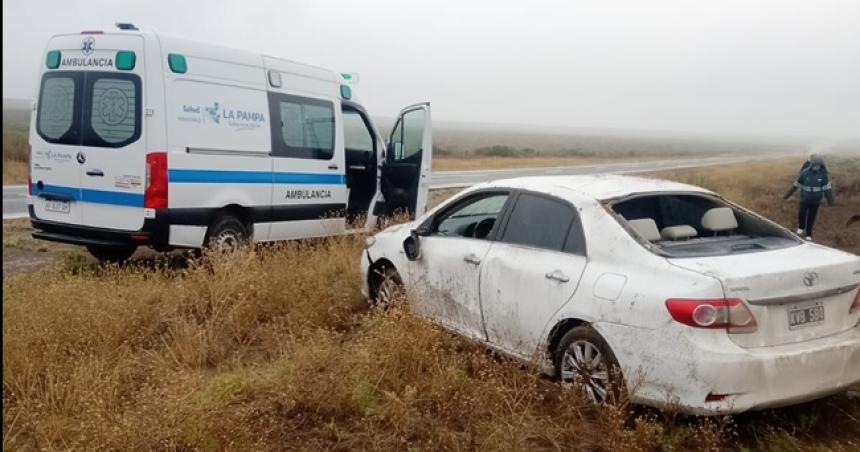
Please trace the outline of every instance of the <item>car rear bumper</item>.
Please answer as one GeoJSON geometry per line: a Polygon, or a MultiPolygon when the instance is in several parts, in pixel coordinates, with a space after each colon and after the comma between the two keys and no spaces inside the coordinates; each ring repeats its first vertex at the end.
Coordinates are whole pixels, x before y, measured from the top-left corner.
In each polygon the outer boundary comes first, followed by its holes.
{"type": "Polygon", "coordinates": [[[31,204],[30,213],[31,224],[34,230],[32,236],[37,239],[86,246],[98,246],[116,248],[125,248],[136,246],[148,245],[158,247],[167,247],[169,238],[169,223],[165,215],[157,213],[155,219],[146,219],[142,228],[136,231],[130,231],[93,227],[37,219],[31,204]]]}
{"type": "Polygon", "coordinates": [[[770,408],[795,404],[840,392],[855,384],[860,383],[860,327],[855,327],[844,332],[831,336],[801,343],[749,349],[740,349],[737,353],[727,356],[719,363],[700,363],[705,375],[711,375],[711,394],[726,394],[725,400],[705,403],[702,407],[707,412],[727,413],[770,408]]]}
{"type": "Polygon", "coordinates": [[[860,382],[860,326],[826,337],[799,343],[757,348],[741,348],[722,331],[691,330],[687,331],[646,330],[602,323],[594,325],[610,344],[617,357],[634,402],[697,415],[729,414],[796,404],[840,392],[860,382]]]}

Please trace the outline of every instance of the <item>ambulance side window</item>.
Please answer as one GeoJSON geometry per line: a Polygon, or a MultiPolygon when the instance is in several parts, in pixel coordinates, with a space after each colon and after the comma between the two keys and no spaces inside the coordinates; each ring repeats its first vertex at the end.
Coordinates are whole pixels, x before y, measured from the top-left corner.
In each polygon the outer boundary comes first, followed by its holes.
{"type": "Polygon", "coordinates": [[[271,134],[272,138],[272,155],[283,157],[330,160],[334,155],[335,130],[334,125],[334,107],[332,102],[324,100],[269,92],[269,107],[272,126],[271,134]]]}

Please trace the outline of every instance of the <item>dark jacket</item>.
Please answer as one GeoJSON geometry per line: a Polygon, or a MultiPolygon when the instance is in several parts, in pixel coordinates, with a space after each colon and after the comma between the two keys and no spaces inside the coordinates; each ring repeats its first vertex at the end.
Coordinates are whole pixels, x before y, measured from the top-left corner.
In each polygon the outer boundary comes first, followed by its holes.
{"type": "Polygon", "coordinates": [[[823,197],[827,199],[829,205],[834,206],[835,200],[827,170],[822,166],[820,170],[815,171],[810,167],[803,169],[797,179],[785,194],[784,198],[787,199],[791,197],[796,190],[800,189],[800,202],[803,204],[819,204],[823,197]]]}

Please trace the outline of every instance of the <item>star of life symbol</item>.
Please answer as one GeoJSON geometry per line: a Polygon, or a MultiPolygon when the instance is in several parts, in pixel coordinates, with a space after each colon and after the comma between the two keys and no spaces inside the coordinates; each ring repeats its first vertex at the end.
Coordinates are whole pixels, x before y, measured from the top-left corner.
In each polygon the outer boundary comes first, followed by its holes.
{"type": "Polygon", "coordinates": [[[92,54],[94,50],[94,46],[95,42],[93,37],[88,37],[82,41],[81,46],[81,50],[84,55],[88,55],[92,54]]]}

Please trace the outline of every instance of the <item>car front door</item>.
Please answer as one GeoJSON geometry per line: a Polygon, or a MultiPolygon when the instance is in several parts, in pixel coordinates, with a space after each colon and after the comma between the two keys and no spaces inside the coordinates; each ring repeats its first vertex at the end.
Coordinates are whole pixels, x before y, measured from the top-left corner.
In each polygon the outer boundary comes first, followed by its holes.
{"type": "Polygon", "coordinates": [[[468,195],[440,212],[426,223],[427,234],[421,237],[421,258],[411,263],[407,273],[407,287],[413,288],[416,307],[419,312],[452,329],[478,340],[486,340],[479,294],[479,279],[483,260],[491,248],[496,221],[500,218],[510,195],[502,190],[468,195]]]}
{"type": "Polygon", "coordinates": [[[483,260],[480,279],[481,302],[489,342],[513,354],[526,358],[534,357],[544,339],[544,331],[548,322],[558,310],[572,298],[586,266],[585,247],[581,224],[573,206],[566,202],[548,195],[521,192],[512,200],[509,214],[497,235],[497,240],[483,260]]]}

